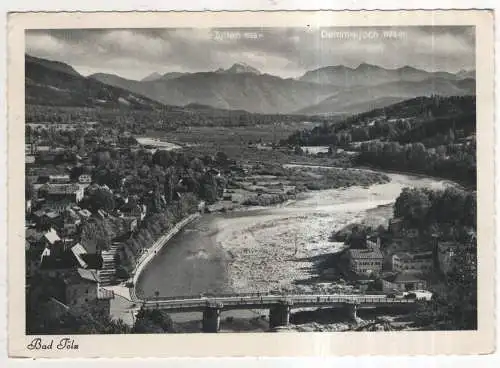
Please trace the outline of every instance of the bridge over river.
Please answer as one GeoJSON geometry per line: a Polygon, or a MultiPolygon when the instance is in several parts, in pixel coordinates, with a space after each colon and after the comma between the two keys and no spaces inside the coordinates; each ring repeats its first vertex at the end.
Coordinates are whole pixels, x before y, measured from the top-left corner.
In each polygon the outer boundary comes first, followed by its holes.
{"type": "Polygon", "coordinates": [[[283,295],[252,293],[245,294],[226,294],[214,296],[162,297],[154,298],[141,301],[143,309],[158,309],[173,312],[194,312],[198,311],[203,313],[203,332],[218,332],[221,312],[226,310],[245,309],[269,309],[269,316],[270,328],[289,324],[291,310],[299,308],[338,308],[348,310],[352,318],[357,318],[357,309],[369,309],[383,307],[394,307],[409,308],[414,306],[421,300],[397,298],[389,298],[384,295],[368,295],[352,294],[346,295],[334,294],[291,294],[283,295]]]}

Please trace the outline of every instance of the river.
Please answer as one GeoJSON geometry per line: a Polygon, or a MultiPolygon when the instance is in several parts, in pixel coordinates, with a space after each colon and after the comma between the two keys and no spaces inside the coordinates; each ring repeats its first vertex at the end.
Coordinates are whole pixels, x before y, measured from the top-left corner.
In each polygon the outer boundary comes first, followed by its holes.
{"type": "Polygon", "coordinates": [[[355,187],[308,192],[287,206],[263,208],[236,212],[208,214],[189,225],[172,239],[144,270],[137,284],[137,294],[141,297],[153,297],[156,291],[162,296],[196,295],[202,293],[218,293],[297,289],[296,281],[316,278],[318,270],[314,267],[320,259],[340,249],[343,244],[328,242],[328,236],[348,224],[366,219],[373,225],[387,223],[392,211],[391,205],[405,186],[441,189],[453,184],[444,180],[389,173],[390,183],[374,185],[368,188],[355,187]]]}

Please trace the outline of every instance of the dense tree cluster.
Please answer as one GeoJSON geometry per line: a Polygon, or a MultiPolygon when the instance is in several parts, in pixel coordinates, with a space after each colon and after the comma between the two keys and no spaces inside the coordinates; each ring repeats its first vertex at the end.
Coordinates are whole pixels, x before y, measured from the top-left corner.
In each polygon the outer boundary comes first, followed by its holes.
{"type": "Polygon", "coordinates": [[[88,107],[60,106],[54,106],[26,104],[26,123],[34,122],[65,123],[89,121],[98,121],[106,126],[119,126],[138,133],[147,129],[168,130],[186,126],[249,126],[273,124],[277,122],[298,122],[312,120],[330,122],[335,120],[329,117],[319,116],[315,117],[296,115],[263,114],[251,113],[241,110],[222,110],[194,104],[185,107],[165,106],[160,108],[142,109],[131,109],[88,107]]]}
{"type": "Polygon", "coordinates": [[[61,151],[60,147],[65,147],[65,151],[82,154],[89,150],[93,149],[100,142],[109,144],[114,141],[124,146],[134,146],[138,142],[130,135],[126,134],[133,133],[139,134],[145,131],[144,129],[131,130],[127,130],[125,126],[120,125],[112,126],[107,126],[100,124],[95,124],[91,122],[79,121],[79,122],[58,126],[53,125],[49,122],[45,122],[37,124],[27,124],[25,130],[25,139],[26,143],[36,142],[36,145],[45,145],[54,148],[59,147],[59,151],[61,151]],[[108,136],[107,140],[103,139],[108,136]]]}
{"type": "Polygon", "coordinates": [[[445,330],[473,330],[477,329],[478,312],[477,309],[477,249],[474,244],[467,246],[466,244],[456,250],[451,271],[445,275],[444,281],[434,289],[436,290],[430,303],[424,305],[416,314],[415,318],[416,324],[426,329],[445,330]]]}
{"type": "MultiPolygon", "coordinates": [[[[136,204],[145,204],[154,212],[160,212],[180,194],[185,193],[191,193],[210,203],[214,203],[225,184],[224,179],[210,170],[212,166],[206,166],[204,162],[218,164],[211,158],[205,161],[181,152],[158,150],[154,153],[144,149],[131,150],[127,149],[103,149],[94,152],[92,159],[95,165],[92,171],[92,178],[98,185],[105,185],[112,189],[132,198],[128,206],[132,207],[136,204]]],[[[90,203],[92,207],[108,209],[114,208],[116,204],[106,190],[99,189],[91,194],[90,203]]]]}
{"type": "Polygon", "coordinates": [[[111,242],[111,234],[107,230],[103,222],[99,221],[91,221],[86,223],[82,226],[81,241],[89,251],[100,251],[109,249],[111,242]]]}
{"type": "Polygon", "coordinates": [[[325,122],[321,125],[309,130],[298,131],[280,143],[284,145],[313,146],[319,145],[334,146],[346,146],[352,142],[360,142],[377,139],[397,142],[401,144],[413,142],[422,142],[428,147],[434,147],[449,143],[456,137],[450,137],[450,131],[457,131],[459,135],[466,136],[475,132],[476,117],[475,119],[476,105],[474,96],[462,96],[446,97],[434,96],[432,97],[421,97],[409,100],[384,108],[353,116],[342,121],[331,124],[325,122]]]}
{"type": "Polygon", "coordinates": [[[99,312],[98,309],[89,308],[87,312],[75,314],[69,310],[61,313],[54,313],[54,305],[46,301],[40,301],[36,304],[36,308],[30,308],[30,304],[27,302],[26,319],[26,334],[43,335],[90,334],[121,334],[131,333],[134,331],[121,320],[112,320],[109,315],[99,312]]]}
{"type": "Polygon", "coordinates": [[[447,237],[451,237],[458,245],[454,251],[451,271],[443,275],[442,281],[438,284],[433,286],[434,295],[432,301],[424,306],[416,315],[416,321],[418,325],[427,328],[447,330],[451,329],[464,330],[477,328],[477,246],[475,236],[477,211],[476,194],[472,192],[450,188],[440,191],[434,191],[426,189],[410,189],[406,188],[399,196],[394,206],[394,215],[403,218],[407,226],[420,228],[424,230],[433,229],[447,233],[447,237]]]}
{"type": "Polygon", "coordinates": [[[473,140],[467,144],[457,145],[440,146],[434,149],[428,149],[421,143],[412,143],[401,145],[396,142],[365,142],[360,145],[360,154],[357,158],[357,163],[361,165],[366,165],[379,167],[385,169],[420,173],[448,178],[461,182],[469,186],[476,186],[476,148],[475,141],[473,140]]]}
{"type": "Polygon", "coordinates": [[[433,224],[445,224],[459,229],[472,228],[476,228],[477,208],[477,204],[476,193],[450,187],[440,191],[435,191],[427,189],[417,188],[405,188],[397,199],[394,206],[394,216],[401,218],[411,227],[424,228],[431,228],[433,224]]]}
{"type": "Polygon", "coordinates": [[[137,314],[132,333],[170,333],[175,332],[174,324],[170,316],[164,311],[158,309],[148,310],[141,308],[137,314]]]}
{"type": "Polygon", "coordinates": [[[68,310],[63,312],[57,313],[47,310],[55,307],[48,302],[40,302],[37,309],[27,311],[26,316],[26,333],[34,335],[97,334],[128,334],[135,333],[139,334],[150,333],[169,333],[176,332],[174,324],[171,318],[166,312],[157,309],[151,310],[140,309],[136,316],[132,327],[123,322],[121,319],[115,320],[111,319],[110,316],[90,308],[85,312],[76,314],[68,310]]]}

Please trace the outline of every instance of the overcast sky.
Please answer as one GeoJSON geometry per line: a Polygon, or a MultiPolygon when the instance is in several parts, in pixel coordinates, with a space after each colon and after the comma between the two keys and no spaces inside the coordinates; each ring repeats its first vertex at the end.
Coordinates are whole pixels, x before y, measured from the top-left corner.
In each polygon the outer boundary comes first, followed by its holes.
{"type": "Polygon", "coordinates": [[[475,68],[475,44],[473,27],[426,27],[372,28],[323,28],[221,29],[139,29],[31,30],[26,32],[26,52],[30,55],[68,63],[84,75],[100,72],[117,74],[125,78],[140,79],[153,72],[193,72],[214,70],[221,67],[226,68],[237,62],[244,62],[264,72],[285,77],[296,77],[309,70],[324,66],[341,64],[354,67],[364,62],[390,68],[395,68],[407,65],[431,71],[440,70],[453,72],[475,68]]]}

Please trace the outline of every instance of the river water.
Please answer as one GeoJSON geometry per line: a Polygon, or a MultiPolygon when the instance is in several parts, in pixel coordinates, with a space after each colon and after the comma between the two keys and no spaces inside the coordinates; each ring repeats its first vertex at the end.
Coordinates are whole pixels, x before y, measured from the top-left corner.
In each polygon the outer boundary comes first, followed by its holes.
{"type": "Polygon", "coordinates": [[[161,296],[197,295],[201,293],[219,293],[297,289],[296,281],[312,279],[318,276],[315,265],[320,259],[341,249],[343,244],[328,241],[329,235],[350,223],[368,219],[370,224],[374,225],[387,223],[392,211],[391,205],[404,187],[421,187],[440,189],[452,184],[444,180],[389,173],[390,182],[365,188],[355,187],[317,191],[306,193],[296,201],[286,206],[254,209],[244,211],[203,215],[200,219],[189,225],[169,242],[142,273],[137,286],[137,294],[141,297],[152,297],[157,290],[161,296]]]}

